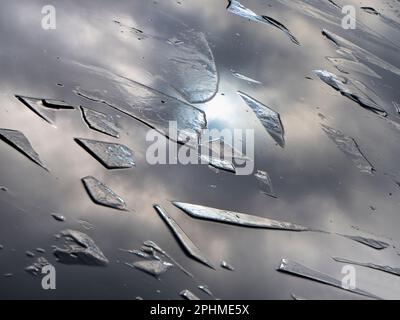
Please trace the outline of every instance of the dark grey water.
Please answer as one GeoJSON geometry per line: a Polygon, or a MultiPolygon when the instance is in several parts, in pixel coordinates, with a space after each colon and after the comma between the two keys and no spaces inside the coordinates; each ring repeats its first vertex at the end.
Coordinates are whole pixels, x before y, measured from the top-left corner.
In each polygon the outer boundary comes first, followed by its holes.
{"type": "MultiPolygon", "coordinates": [[[[336,6],[327,0],[245,0],[239,1],[263,22],[250,20],[227,10],[227,0],[188,0],[52,1],[56,11],[56,30],[43,30],[41,9],[48,2],[39,0],[3,1],[0,16],[0,128],[20,131],[26,138],[24,152],[6,138],[0,144],[0,299],[39,298],[161,299],[210,298],[209,292],[219,299],[290,299],[294,296],[310,299],[361,299],[359,295],[276,270],[283,258],[340,280],[343,264],[331,259],[335,257],[396,269],[399,265],[400,147],[399,87],[400,67],[400,4],[398,0],[371,1],[335,0],[336,6]],[[170,120],[177,121],[178,135],[174,141],[196,139],[204,128],[255,129],[254,170],[251,175],[242,176],[201,165],[150,165],[146,160],[146,134],[151,127],[164,132],[170,120]],[[191,217],[173,205],[171,200],[282,221],[324,232],[303,232],[251,228],[191,217]],[[133,151],[127,168],[110,170],[74,141],[75,137],[123,145],[119,149],[133,151]],[[127,203],[129,211],[121,211],[94,203],[80,181],[86,176],[93,176],[127,203]],[[160,205],[179,227],[182,239],[215,266],[214,270],[190,257],[154,208],[154,204],[160,205]],[[36,271],[48,262],[56,268],[57,290],[42,290],[41,275],[35,277],[24,269],[36,271]],[[90,266],[82,259],[72,264],[56,258],[53,246],[78,254],[78,258],[94,252],[104,266],[90,266]],[[357,9],[357,29],[348,31],[341,27],[341,6],[352,3],[357,9]],[[270,109],[269,121],[261,122],[242,94],[270,109]],[[156,278],[135,267],[139,261],[155,261],[151,268],[168,269],[156,278]],[[337,76],[341,91],[320,79],[313,70],[325,70],[337,76]],[[377,250],[347,236],[368,238],[390,244],[387,248],[377,250]],[[255,174],[258,170],[268,173],[268,192],[261,188],[255,174]],[[65,230],[74,230],[82,241],[55,236],[65,230]],[[322,129],[329,127],[342,134],[333,139],[322,129]],[[31,107],[21,102],[16,96],[33,98],[31,107]],[[146,259],[130,253],[140,249],[148,254],[146,259]],[[221,260],[234,267],[234,272],[221,267],[221,260]],[[386,111],[375,113],[365,106],[373,106],[386,111]],[[361,6],[373,8],[381,14],[372,14],[361,6]],[[84,118],[85,109],[95,110],[84,118]],[[152,240],[158,247],[142,243],[152,240]],[[25,252],[37,252],[34,258],[25,252]]],[[[355,265],[357,289],[385,299],[400,299],[400,279],[396,275],[355,265]]],[[[113,151],[106,147],[101,151],[109,156],[113,151]]],[[[118,163],[127,159],[119,154],[118,163]]]]}

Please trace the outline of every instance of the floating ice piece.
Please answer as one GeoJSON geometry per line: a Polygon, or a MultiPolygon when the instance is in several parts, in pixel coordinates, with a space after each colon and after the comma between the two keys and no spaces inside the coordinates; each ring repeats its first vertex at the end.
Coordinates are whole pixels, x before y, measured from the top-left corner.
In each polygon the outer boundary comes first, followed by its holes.
{"type": "Polygon", "coordinates": [[[218,209],[197,205],[173,201],[173,204],[180,209],[192,217],[202,219],[248,227],[250,227],[293,231],[308,231],[309,229],[305,227],[287,222],[277,221],[262,217],[218,209]]]}
{"type": "Polygon", "coordinates": [[[58,221],[63,222],[65,221],[65,217],[63,215],[52,213],[51,215],[54,219],[58,221]]]}
{"type": "Polygon", "coordinates": [[[251,161],[252,159],[235,148],[227,142],[222,138],[215,139],[211,140],[208,140],[207,137],[202,137],[200,147],[201,145],[202,154],[208,154],[214,157],[222,159],[242,160],[251,161]],[[204,147],[208,150],[203,150],[204,147]]]}
{"type": "Polygon", "coordinates": [[[261,82],[248,77],[233,70],[231,70],[233,75],[237,78],[241,80],[243,80],[251,83],[258,84],[262,84],[261,82]]]}
{"type": "Polygon", "coordinates": [[[176,222],[162,207],[158,205],[154,205],[154,208],[158,213],[174,234],[176,238],[188,254],[191,257],[209,267],[215,270],[215,268],[208,258],[206,258],[200,250],[196,246],[176,222]]]}
{"type": "Polygon", "coordinates": [[[344,96],[359,104],[360,106],[369,110],[375,113],[385,117],[387,116],[387,112],[380,106],[371,98],[369,93],[367,92],[368,88],[360,82],[345,78],[340,78],[334,74],[329,72],[325,70],[314,70],[313,72],[324,82],[333,88],[338,91],[344,96]]]}
{"type": "Polygon", "coordinates": [[[51,124],[55,121],[55,110],[52,110],[44,107],[42,99],[27,97],[16,95],[15,97],[21,102],[35,113],[40,117],[47,122],[51,124]]]}
{"type": "Polygon", "coordinates": [[[221,267],[227,270],[231,271],[235,271],[235,268],[231,265],[225,261],[223,259],[221,262],[221,267]]]}
{"type": "Polygon", "coordinates": [[[33,264],[25,268],[25,271],[35,276],[41,275],[42,270],[44,266],[50,265],[50,264],[47,259],[43,257],[39,257],[33,264]]]}
{"type": "MultiPolygon", "coordinates": [[[[183,272],[190,277],[194,278],[193,277],[193,275],[182,266],[171,256],[154,242],[148,240],[143,243],[144,245],[145,246],[150,248],[153,249],[158,252],[162,255],[167,258],[171,261],[183,272]]],[[[155,257],[154,253],[153,256],[155,257]]]]}
{"type": "Polygon", "coordinates": [[[237,92],[250,108],[251,108],[267,131],[276,142],[283,148],[285,144],[284,135],[284,128],[280,116],[277,112],[266,106],[260,102],[242,92],[237,92]]]}
{"type": "Polygon", "coordinates": [[[207,285],[198,285],[198,288],[204,292],[208,295],[214,298],[216,297],[214,295],[208,287],[207,285]]]}
{"type": "Polygon", "coordinates": [[[49,170],[45,167],[40,158],[28,140],[22,132],[16,130],[4,129],[0,129],[0,138],[15,148],[41,167],[47,171],[49,170]]]}
{"type": "Polygon", "coordinates": [[[227,9],[230,12],[236,15],[249,19],[253,21],[262,23],[269,24],[279,29],[285,33],[289,37],[291,41],[297,45],[300,45],[299,41],[296,38],[283,24],[276,20],[270,17],[263,15],[259,15],[244,6],[239,2],[235,0],[227,0],[229,1],[227,9]]]}
{"type": "Polygon", "coordinates": [[[133,167],[135,163],[133,159],[133,151],[129,148],[127,146],[115,143],[110,143],[101,141],[86,139],[77,138],[74,140],[93,156],[108,169],[116,169],[129,168],[133,167]]]}
{"type": "Polygon", "coordinates": [[[55,256],[59,259],[59,262],[66,264],[79,264],[99,266],[106,266],[109,262],[103,253],[89,236],[81,232],[73,230],[65,230],[60,233],[65,238],[72,239],[74,243],[70,244],[65,242],[64,248],[60,248],[56,247],[53,252],[55,256]]]}
{"type": "Polygon", "coordinates": [[[343,263],[365,267],[381,271],[395,275],[400,276],[400,268],[395,268],[388,266],[383,265],[379,265],[372,263],[367,263],[359,262],[341,258],[334,257],[333,260],[343,263]]]}
{"type": "Polygon", "coordinates": [[[361,171],[365,173],[372,174],[375,170],[370,162],[366,158],[361,151],[356,141],[352,138],[343,134],[343,133],[338,130],[332,128],[322,124],[322,129],[328,136],[331,140],[335,142],[336,146],[349,157],[352,161],[361,171]]]}
{"type": "Polygon", "coordinates": [[[388,243],[381,241],[369,238],[361,237],[361,236],[341,235],[342,236],[357,242],[361,243],[377,250],[382,250],[388,248],[390,245],[388,243]]]}
{"type": "Polygon", "coordinates": [[[400,69],[397,67],[385,61],[366,50],[347,40],[334,33],[329,31],[330,30],[323,29],[322,33],[325,37],[333,42],[337,47],[341,48],[345,48],[351,52],[357,59],[361,60],[365,60],[369,63],[373,64],[385,70],[393,73],[400,76],[400,69]]]}
{"type": "Polygon", "coordinates": [[[106,134],[119,139],[119,132],[117,127],[114,121],[114,118],[110,115],[86,108],[81,106],[81,109],[84,119],[90,128],[106,134]]]}
{"type": "Polygon", "coordinates": [[[218,169],[234,173],[236,173],[236,171],[235,167],[231,161],[230,163],[230,161],[218,158],[207,155],[200,155],[200,160],[205,163],[207,163],[211,166],[217,169],[218,169]]]}
{"type": "Polygon", "coordinates": [[[97,204],[109,207],[120,210],[126,211],[127,209],[125,201],[107,186],[92,176],[88,176],[84,178],[83,177],[82,181],[91,199],[97,204]]]}
{"type": "Polygon", "coordinates": [[[305,278],[319,282],[342,289],[348,291],[371,298],[380,299],[380,298],[366,291],[356,288],[354,289],[350,288],[346,289],[342,284],[342,281],[320,272],[309,268],[298,263],[287,259],[282,259],[279,266],[277,270],[286,273],[299,276],[305,278]]]}
{"type": "Polygon", "coordinates": [[[377,78],[382,79],[382,77],[375,72],[375,71],[363,64],[357,61],[354,61],[349,59],[337,57],[326,57],[328,61],[329,61],[334,65],[336,69],[343,73],[348,74],[349,74],[349,70],[351,71],[355,71],[359,73],[361,73],[377,78]]]}
{"type": "Polygon", "coordinates": [[[277,197],[274,192],[272,184],[272,182],[268,173],[264,171],[258,170],[254,175],[258,183],[259,188],[261,192],[261,193],[265,194],[274,198],[278,198],[277,197]]]}
{"type": "Polygon", "coordinates": [[[190,291],[191,290],[186,289],[182,291],[181,290],[180,295],[187,300],[202,300],[190,291]]]}
{"type": "Polygon", "coordinates": [[[173,268],[173,264],[167,262],[156,260],[146,260],[142,261],[139,261],[131,264],[130,266],[134,267],[149,274],[155,276],[153,277],[157,277],[163,274],[168,271],[172,266],[173,268]]]}

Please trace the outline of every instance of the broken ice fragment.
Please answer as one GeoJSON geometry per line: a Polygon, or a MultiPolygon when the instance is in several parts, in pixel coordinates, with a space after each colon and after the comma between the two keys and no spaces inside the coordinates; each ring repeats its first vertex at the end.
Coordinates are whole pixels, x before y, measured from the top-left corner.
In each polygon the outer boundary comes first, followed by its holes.
{"type": "Polygon", "coordinates": [[[340,78],[334,74],[329,72],[325,70],[314,70],[313,72],[324,82],[333,88],[338,91],[344,96],[355,102],[364,108],[384,117],[387,117],[387,112],[381,107],[377,103],[374,99],[372,99],[366,90],[368,90],[367,87],[358,81],[353,81],[347,78],[340,78]]]}
{"type": "Polygon", "coordinates": [[[196,246],[176,222],[162,207],[158,205],[154,205],[154,208],[158,213],[171,230],[181,245],[188,254],[190,256],[196,260],[213,269],[215,268],[208,258],[206,258],[200,250],[196,246]]]}
{"type": "Polygon", "coordinates": [[[242,80],[252,83],[258,84],[262,84],[261,82],[248,77],[233,70],[231,70],[233,75],[237,78],[241,80],[242,80]]]}
{"type": "Polygon", "coordinates": [[[47,122],[51,124],[54,122],[55,118],[55,111],[44,107],[42,100],[40,99],[33,98],[16,95],[15,97],[21,102],[35,113],[40,117],[47,122]]]}
{"type": "Polygon", "coordinates": [[[236,171],[235,167],[232,162],[222,159],[206,155],[200,155],[200,158],[201,162],[207,163],[214,168],[229,172],[236,173],[236,171]]]}
{"type": "Polygon", "coordinates": [[[112,116],[107,114],[83,107],[81,107],[82,114],[84,119],[90,128],[106,134],[119,139],[119,132],[117,127],[112,116]]]}
{"type": "Polygon", "coordinates": [[[276,20],[270,17],[263,15],[262,16],[257,14],[251,10],[245,7],[239,2],[235,0],[227,0],[229,1],[227,9],[230,12],[234,14],[248,19],[253,21],[262,23],[269,24],[279,29],[285,33],[289,37],[291,41],[297,45],[300,45],[299,41],[296,38],[283,24],[276,20]]]}
{"type": "Polygon", "coordinates": [[[261,191],[261,193],[265,194],[274,198],[276,198],[276,196],[273,189],[272,182],[268,173],[264,171],[259,170],[253,175],[256,177],[260,191],[261,191]]]}
{"type": "Polygon", "coordinates": [[[284,135],[284,130],[283,125],[281,121],[280,115],[275,111],[266,106],[265,105],[242,92],[237,92],[250,108],[251,108],[267,131],[276,142],[283,148],[285,144],[284,135]]]}
{"type": "Polygon", "coordinates": [[[309,228],[287,222],[277,221],[262,217],[218,209],[174,201],[173,204],[180,209],[192,217],[202,219],[225,223],[242,226],[249,227],[272,229],[294,231],[307,231],[309,228]]]}
{"type": "Polygon", "coordinates": [[[367,263],[359,262],[341,258],[338,258],[334,257],[333,260],[343,263],[360,266],[381,271],[395,275],[400,276],[400,268],[395,268],[388,266],[375,264],[373,263],[367,263]]]}
{"type": "Polygon", "coordinates": [[[52,99],[42,99],[43,105],[48,108],[59,109],[75,109],[74,107],[63,101],[52,99]]]}
{"type": "Polygon", "coordinates": [[[360,170],[365,173],[372,174],[375,170],[371,163],[368,161],[361,151],[356,141],[352,138],[343,134],[343,133],[338,130],[332,128],[322,124],[322,129],[341,151],[345,153],[360,170]]]}
{"type": "Polygon", "coordinates": [[[173,268],[173,264],[167,262],[156,260],[143,260],[145,261],[140,261],[130,264],[130,266],[134,267],[149,274],[155,276],[153,277],[157,277],[163,274],[168,271],[172,266],[173,268]]]}
{"type": "Polygon", "coordinates": [[[39,257],[33,264],[25,268],[25,271],[35,276],[41,275],[43,267],[44,267],[50,264],[47,259],[43,257],[39,257]]]}
{"type": "Polygon", "coordinates": [[[63,222],[65,221],[65,217],[62,215],[56,214],[54,213],[50,215],[54,218],[54,219],[58,221],[63,222]]]}
{"type": "Polygon", "coordinates": [[[342,281],[320,272],[309,268],[298,263],[294,261],[291,261],[287,259],[282,259],[279,266],[277,270],[282,272],[298,276],[305,278],[322,283],[342,289],[348,291],[368,297],[378,299],[380,298],[370,293],[357,288],[351,289],[353,288],[346,288],[342,285],[342,281]]]}
{"type": "Polygon", "coordinates": [[[227,270],[231,271],[235,271],[235,268],[231,265],[225,261],[223,259],[221,262],[221,267],[227,270]]]}
{"type": "Polygon", "coordinates": [[[126,211],[127,209],[125,201],[107,186],[92,176],[88,176],[84,178],[83,177],[82,181],[91,199],[97,204],[109,207],[120,210],[126,211]]]}
{"type": "Polygon", "coordinates": [[[381,241],[369,238],[361,237],[361,236],[341,235],[342,236],[357,242],[361,243],[377,250],[381,250],[385,249],[390,246],[388,243],[381,241]]]}
{"type": "Polygon", "coordinates": [[[181,290],[180,295],[187,300],[200,300],[200,298],[198,297],[189,290],[186,289],[182,291],[181,290]]]}
{"type": "Polygon", "coordinates": [[[293,299],[294,300],[307,300],[307,299],[300,296],[296,296],[298,295],[292,293],[291,296],[293,299]]]}
{"type": "Polygon", "coordinates": [[[4,129],[0,129],[0,138],[15,148],[41,167],[48,171],[48,169],[44,165],[28,140],[22,132],[15,130],[4,129]]]}
{"type": "Polygon", "coordinates": [[[210,289],[209,289],[207,285],[198,285],[198,288],[204,292],[208,295],[214,298],[215,298],[213,294],[210,289]]]}
{"type": "Polygon", "coordinates": [[[343,73],[348,74],[349,74],[349,70],[354,71],[368,75],[377,78],[381,79],[382,77],[375,72],[375,71],[363,64],[357,61],[353,61],[345,58],[333,57],[326,57],[326,59],[332,63],[335,67],[338,70],[343,73]]]}
{"type": "Polygon", "coordinates": [[[133,159],[133,151],[125,145],[94,140],[77,138],[74,140],[93,156],[108,169],[116,169],[129,168],[133,167],[135,163],[133,159]]]}
{"type": "Polygon", "coordinates": [[[106,266],[109,261],[104,255],[102,251],[98,248],[94,241],[87,235],[81,232],[73,230],[66,230],[61,232],[62,236],[67,239],[71,239],[74,243],[65,243],[64,248],[60,248],[56,247],[53,253],[59,260],[59,262],[66,264],[80,264],[98,266],[106,266]]]}

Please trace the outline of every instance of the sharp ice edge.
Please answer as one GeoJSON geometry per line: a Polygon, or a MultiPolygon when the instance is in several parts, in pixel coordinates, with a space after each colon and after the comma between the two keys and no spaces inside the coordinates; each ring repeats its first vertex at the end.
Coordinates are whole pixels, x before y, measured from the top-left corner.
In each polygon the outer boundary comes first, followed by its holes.
{"type": "Polygon", "coordinates": [[[55,110],[50,109],[43,106],[43,101],[40,99],[28,97],[17,95],[15,95],[16,98],[27,107],[45,121],[52,125],[55,120],[55,110]]]}
{"type": "Polygon", "coordinates": [[[204,292],[208,295],[214,298],[216,297],[214,295],[208,287],[207,285],[198,285],[198,289],[199,289],[204,292]]]}
{"type": "Polygon", "coordinates": [[[135,262],[131,264],[126,264],[128,265],[135,268],[147,273],[155,277],[159,277],[161,275],[165,273],[171,268],[173,267],[173,264],[164,261],[156,260],[145,260],[141,261],[135,262]]]}
{"type": "Polygon", "coordinates": [[[254,175],[258,183],[259,188],[261,192],[261,193],[265,194],[274,198],[278,198],[277,197],[274,192],[271,179],[269,175],[266,171],[257,170],[257,171],[254,175]]]}
{"type": "Polygon", "coordinates": [[[63,222],[65,221],[65,217],[62,215],[54,213],[51,214],[51,215],[56,221],[63,222]]]}
{"type": "Polygon", "coordinates": [[[94,130],[98,131],[116,138],[119,138],[119,132],[117,126],[114,121],[114,118],[110,115],[93,110],[85,107],[81,107],[83,118],[90,128],[94,130]]]}
{"type": "Polygon", "coordinates": [[[339,235],[347,238],[360,243],[368,246],[377,250],[382,250],[388,248],[390,245],[388,243],[370,238],[363,237],[359,236],[346,235],[338,234],[339,235]]]}
{"type": "Polygon", "coordinates": [[[180,294],[184,299],[189,300],[202,300],[190,291],[191,290],[186,289],[182,291],[181,290],[180,294]]]}
{"type": "Polygon", "coordinates": [[[359,262],[352,260],[334,257],[333,259],[334,261],[348,264],[360,266],[368,268],[377,270],[395,275],[400,276],[400,268],[395,268],[390,266],[374,264],[375,263],[369,263],[359,262]]]}
{"type": "Polygon", "coordinates": [[[243,80],[251,83],[258,84],[262,84],[261,82],[248,77],[233,70],[231,70],[232,74],[237,78],[241,80],[243,80]]]}
{"type": "Polygon", "coordinates": [[[373,70],[365,65],[357,61],[354,61],[350,59],[338,57],[326,57],[326,59],[332,63],[335,67],[336,69],[342,73],[349,74],[349,70],[353,71],[374,77],[379,79],[383,78],[373,70]]]}
{"type": "Polygon", "coordinates": [[[231,265],[225,261],[223,259],[221,262],[221,267],[227,270],[231,271],[235,271],[235,268],[231,265]]]}
{"type": "Polygon", "coordinates": [[[39,257],[33,264],[25,268],[25,271],[35,276],[41,275],[43,267],[50,265],[50,264],[47,259],[43,257],[39,257]]]}
{"type": "Polygon", "coordinates": [[[10,145],[19,151],[30,159],[37,164],[47,171],[49,170],[45,167],[36,151],[33,148],[29,141],[26,137],[22,132],[16,130],[4,129],[0,129],[0,139],[2,139],[10,145]]]}
{"type": "Polygon", "coordinates": [[[218,209],[197,205],[173,201],[172,203],[177,207],[192,217],[202,219],[248,227],[272,229],[294,231],[308,231],[309,229],[305,227],[287,222],[277,221],[262,217],[218,209]]]}
{"type": "Polygon", "coordinates": [[[206,137],[203,137],[199,140],[201,141],[200,146],[201,148],[206,148],[208,150],[203,152],[203,149],[201,149],[203,154],[207,153],[207,154],[217,158],[224,159],[240,160],[251,161],[252,159],[247,156],[240,151],[236,149],[230,144],[224,141],[223,137],[211,140],[206,137]]]}
{"type": "Polygon", "coordinates": [[[200,159],[202,163],[206,163],[215,168],[218,169],[229,172],[234,173],[236,173],[236,169],[233,163],[227,160],[218,158],[211,156],[202,154],[201,156],[200,154],[200,159]]]}
{"type": "Polygon", "coordinates": [[[277,28],[285,33],[289,37],[291,41],[297,45],[301,45],[297,39],[283,24],[271,17],[263,15],[259,15],[244,6],[239,2],[235,0],[228,0],[229,2],[227,9],[230,12],[236,15],[252,20],[252,21],[259,22],[271,25],[277,28]]]}
{"type": "Polygon", "coordinates": [[[286,273],[299,276],[305,278],[332,286],[348,291],[371,298],[380,299],[380,298],[366,291],[357,288],[353,289],[347,289],[342,286],[342,281],[320,272],[309,268],[298,263],[287,259],[282,259],[279,266],[277,270],[286,273]]]}
{"type": "Polygon", "coordinates": [[[64,101],[53,99],[41,99],[43,106],[47,108],[56,109],[75,109],[74,107],[64,101]]]}
{"type": "Polygon", "coordinates": [[[360,105],[360,106],[373,112],[381,116],[386,117],[388,113],[372,99],[367,92],[364,92],[369,89],[363,84],[361,82],[346,78],[340,78],[336,75],[325,70],[313,70],[314,73],[324,82],[333,88],[338,91],[344,96],[360,105]]]}
{"type": "Polygon", "coordinates": [[[277,143],[283,148],[285,146],[284,133],[284,128],[280,116],[277,112],[251,97],[244,93],[238,91],[238,94],[253,111],[267,131],[275,141],[277,143]]]}
{"type": "Polygon", "coordinates": [[[332,128],[325,125],[321,125],[323,130],[327,135],[336,145],[340,150],[348,156],[360,171],[368,174],[372,174],[375,170],[371,163],[368,161],[361,151],[356,141],[352,138],[343,134],[343,133],[338,130],[332,128]]]}
{"type": "Polygon", "coordinates": [[[102,164],[108,169],[118,169],[129,168],[133,167],[135,163],[133,159],[133,151],[125,145],[120,144],[94,140],[78,138],[74,140],[93,156],[102,164]]]}
{"type": "Polygon", "coordinates": [[[104,256],[103,252],[99,249],[93,240],[87,235],[81,232],[73,230],[68,230],[61,231],[61,236],[67,239],[71,238],[75,242],[71,244],[66,242],[64,245],[64,248],[60,248],[56,247],[53,253],[57,257],[59,262],[67,264],[80,264],[98,266],[105,266],[109,263],[108,259],[104,256]]]}
{"type": "Polygon", "coordinates": [[[125,201],[107,186],[92,176],[88,176],[84,178],[83,177],[82,181],[91,199],[97,204],[109,207],[120,210],[126,211],[127,209],[125,201]]]}
{"type": "Polygon", "coordinates": [[[209,259],[204,256],[204,255],[191,240],[182,229],[176,222],[162,207],[158,205],[154,205],[154,209],[157,211],[160,216],[171,230],[180,244],[181,244],[189,256],[209,267],[215,269],[214,265],[210,261],[209,259]]]}

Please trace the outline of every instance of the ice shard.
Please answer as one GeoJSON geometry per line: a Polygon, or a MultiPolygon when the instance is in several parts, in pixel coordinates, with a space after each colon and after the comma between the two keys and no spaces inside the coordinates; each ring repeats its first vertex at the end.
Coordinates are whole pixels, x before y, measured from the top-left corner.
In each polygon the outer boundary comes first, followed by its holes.
{"type": "Polygon", "coordinates": [[[43,104],[43,100],[35,98],[16,95],[15,97],[32,111],[45,121],[51,124],[55,121],[55,110],[53,110],[49,108],[45,108],[43,104]]]}
{"type": "Polygon", "coordinates": [[[263,15],[259,15],[242,5],[239,1],[233,0],[228,0],[228,4],[227,9],[229,12],[256,22],[259,22],[271,25],[277,28],[285,33],[289,37],[291,41],[297,45],[301,45],[300,44],[296,37],[281,23],[275,19],[271,17],[263,15]]]}
{"type": "Polygon", "coordinates": [[[111,115],[96,111],[85,107],[81,107],[82,114],[84,119],[88,126],[94,130],[98,131],[116,138],[119,138],[119,131],[114,119],[111,115]]]}
{"type": "Polygon", "coordinates": [[[277,197],[274,192],[271,179],[270,178],[269,174],[265,171],[258,170],[254,175],[257,181],[260,192],[266,195],[270,196],[274,198],[278,198],[277,197]]]}
{"type": "Polygon", "coordinates": [[[64,101],[52,99],[42,99],[43,106],[54,109],[75,109],[74,107],[64,101]]]}
{"type": "Polygon", "coordinates": [[[53,253],[58,259],[59,263],[70,264],[78,264],[98,266],[106,266],[109,262],[102,252],[91,238],[87,235],[81,232],[73,230],[65,230],[61,232],[61,236],[67,240],[63,248],[56,247],[53,253]],[[72,243],[71,243],[69,239],[72,239],[72,243]]]}
{"type": "Polygon", "coordinates": [[[342,236],[357,242],[361,243],[370,247],[377,250],[382,250],[388,248],[390,245],[387,243],[379,240],[368,238],[363,237],[359,236],[345,235],[340,235],[342,236]]]}
{"type": "Polygon", "coordinates": [[[259,84],[263,84],[260,81],[256,80],[253,79],[237,72],[233,70],[231,70],[232,74],[237,78],[241,80],[243,80],[250,83],[259,84]]]}
{"type": "Polygon", "coordinates": [[[361,172],[371,174],[375,171],[374,167],[372,165],[366,158],[361,151],[356,141],[352,138],[343,134],[343,133],[338,130],[332,128],[322,124],[322,129],[327,135],[336,145],[341,151],[347,155],[361,172]]]}
{"type": "Polygon", "coordinates": [[[127,207],[125,201],[107,186],[92,176],[88,176],[84,178],[83,177],[82,181],[91,199],[97,204],[109,207],[120,210],[126,211],[127,207]]]}
{"type": "Polygon", "coordinates": [[[39,156],[33,148],[29,141],[26,137],[22,132],[16,130],[4,129],[0,129],[0,138],[23,154],[37,164],[46,170],[48,170],[42,162],[39,156]]]}
{"type": "Polygon", "coordinates": [[[65,216],[59,214],[53,213],[51,215],[56,221],[63,222],[65,221],[65,216]]]}
{"type": "Polygon", "coordinates": [[[333,88],[338,91],[344,96],[357,103],[362,107],[371,111],[379,115],[386,117],[387,113],[384,108],[379,105],[371,96],[373,93],[367,91],[369,90],[365,85],[358,81],[354,81],[350,79],[338,77],[338,76],[325,70],[314,70],[313,72],[324,82],[333,88]]]}
{"type": "Polygon", "coordinates": [[[47,259],[43,257],[39,257],[33,264],[25,268],[25,271],[35,276],[41,275],[43,267],[50,265],[50,264],[47,259]]]}
{"type": "Polygon", "coordinates": [[[239,95],[253,111],[267,131],[276,142],[283,148],[285,144],[284,135],[284,128],[279,114],[275,111],[258,101],[244,93],[238,92],[239,95]]]}
{"type": "Polygon", "coordinates": [[[191,290],[186,289],[182,291],[181,290],[180,295],[187,300],[202,300],[190,291],[191,290]]]}
{"type": "Polygon", "coordinates": [[[130,168],[134,166],[135,164],[133,157],[133,151],[125,145],[120,144],[94,140],[77,138],[74,140],[93,156],[102,164],[108,169],[117,169],[130,168]]]}
{"type": "Polygon", "coordinates": [[[212,208],[203,206],[179,202],[172,202],[175,206],[194,218],[209,220],[224,223],[248,227],[283,230],[294,231],[305,231],[309,230],[308,228],[298,225],[292,223],[273,220],[267,218],[246,214],[212,208]]]}
{"type": "Polygon", "coordinates": [[[221,261],[221,267],[227,270],[231,271],[235,271],[235,268],[231,265],[225,261],[223,261],[225,260],[221,261]]]}
{"type": "Polygon", "coordinates": [[[335,257],[332,259],[338,262],[360,266],[368,268],[373,269],[392,274],[398,276],[400,276],[400,268],[396,268],[389,266],[384,265],[380,265],[372,263],[359,262],[347,259],[339,258],[335,257]]]}
{"type": "Polygon", "coordinates": [[[277,270],[281,272],[287,273],[322,283],[361,295],[371,298],[380,299],[380,298],[366,291],[356,288],[354,289],[350,288],[346,289],[342,284],[342,281],[320,272],[309,268],[298,263],[287,259],[282,259],[277,270]]]}
{"type": "Polygon", "coordinates": [[[171,230],[176,238],[187,253],[191,257],[209,267],[215,270],[215,268],[208,258],[207,259],[200,250],[191,240],[182,229],[176,222],[162,207],[158,205],[154,205],[154,209],[157,211],[160,216],[171,230]]]}
{"type": "Polygon", "coordinates": [[[145,260],[141,261],[135,262],[131,264],[127,264],[149,274],[155,277],[157,277],[163,274],[169,270],[169,269],[174,266],[170,263],[158,260],[145,260]]]}
{"type": "Polygon", "coordinates": [[[235,167],[233,163],[227,160],[207,155],[200,155],[200,158],[201,162],[206,163],[215,168],[218,169],[229,172],[233,173],[237,173],[235,167]]]}

